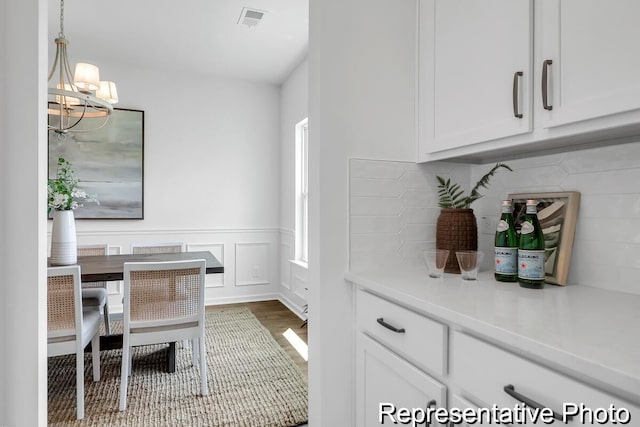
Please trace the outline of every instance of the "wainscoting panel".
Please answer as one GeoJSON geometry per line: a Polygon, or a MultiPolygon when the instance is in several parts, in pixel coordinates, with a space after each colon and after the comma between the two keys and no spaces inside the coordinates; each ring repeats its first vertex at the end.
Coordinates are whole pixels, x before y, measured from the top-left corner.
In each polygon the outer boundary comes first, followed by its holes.
{"type": "Polygon", "coordinates": [[[280,301],[302,318],[306,318],[306,315],[302,314],[307,298],[306,299],[308,285],[307,280],[307,268],[301,264],[294,261],[295,234],[294,230],[280,229],[280,270],[279,274],[281,279],[278,289],[279,297],[280,301]]]}
{"type": "Polygon", "coordinates": [[[280,266],[281,286],[286,289],[291,289],[291,270],[289,264],[293,256],[292,247],[290,244],[281,242],[280,247],[280,266]]]}
{"type": "Polygon", "coordinates": [[[269,242],[245,242],[243,243],[236,243],[235,247],[236,249],[236,277],[235,286],[261,285],[269,285],[269,270],[268,266],[269,254],[269,242]]]}

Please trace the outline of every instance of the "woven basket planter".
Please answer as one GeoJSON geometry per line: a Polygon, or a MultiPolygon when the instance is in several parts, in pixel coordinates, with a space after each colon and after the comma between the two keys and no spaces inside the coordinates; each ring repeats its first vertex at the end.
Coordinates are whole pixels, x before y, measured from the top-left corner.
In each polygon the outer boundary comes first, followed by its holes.
{"type": "Polygon", "coordinates": [[[477,224],[473,209],[446,209],[442,208],[437,221],[436,238],[436,248],[441,249],[448,249],[450,252],[445,268],[445,272],[459,274],[460,272],[456,257],[456,251],[467,250],[477,250],[478,245],[477,230],[477,224]]]}

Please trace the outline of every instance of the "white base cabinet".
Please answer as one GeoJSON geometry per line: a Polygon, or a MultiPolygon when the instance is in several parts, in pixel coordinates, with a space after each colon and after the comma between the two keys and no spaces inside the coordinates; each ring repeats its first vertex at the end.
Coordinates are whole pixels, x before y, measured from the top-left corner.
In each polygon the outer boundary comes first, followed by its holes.
{"type": "MultiPolygon", "coordinates": [[[[426,372],[428,371],[443,377],[446,367],[446,327],[442,324],[368,292],[358,291],[356,295],[356,427],[369,427],[381,425],[392,425],[403,419],[412,419],[411,425],[427,425],[427,411],[446,407],[447,387],[426,372]]],[[[431,426],[439,424],[431,422],[431,426]]]]}
{"type": "MultiPolygon", "coordinates": [[[[592,372],[577,373],[574,366],[566,366],[532,357],[529,352],[522,352],[520,346],[529,338],[513,335],[506,341],[499,328],[494,335],[488,332],[486,320],[474,320],[477,307],[469,302],[468,294],[471,290],[460,287],[458,281],[435,283],[426,292],[424,279],[421,275],[414,283],[402,282],[404,293],[398,291],[392,280],[384,286],[369,277],[359,280],[358,276],[347,275],[355,287],[355,426],[402,425],[402,418],[409,425],[428,425],[423,418],[429,408],[447,410],[445,415],[432,413],[431,425],[450,425],[454,419],[445,417],[457,415],[456,425],[567,425],[624,425],[640,427],[640,402],[612,393],[621,384],[607,384],[606,380],[587,378],[592,372]],[[457,312],[447,303],[435,303],[443,295],[454,305],[466,299],[469,312],[457,312]],[[463,418],[465,410],[475,414],[476,418],[463,418]],[[476,422],[482,416],[483,424],[476,422]]],[[[521,322],[525,330],[534,329],[527,318],[515,316],[513,321],[521,322]]],[[[504,320],[514,310],[495,310],[495,318],[504,320]]],[[[525,296],[525,289],[505,287],[504,292],[525,296]]],[[[486,298],[476,293],[474,300],[480,304],[486,298]]],[[[486,291],[490,293],[501,287],[487,286],[486,291]]],[[[630,389],[631,395],[637,395],[640,390],[630,389]]],[[[500,293],[496,300],[504,301],[505,296],[500,293]]],[[[474,292],[479,291],[481,284],[476,284],[474,292]]],[[[585,347],[590,347],[589,340],[586,336],[585,347]]]]}

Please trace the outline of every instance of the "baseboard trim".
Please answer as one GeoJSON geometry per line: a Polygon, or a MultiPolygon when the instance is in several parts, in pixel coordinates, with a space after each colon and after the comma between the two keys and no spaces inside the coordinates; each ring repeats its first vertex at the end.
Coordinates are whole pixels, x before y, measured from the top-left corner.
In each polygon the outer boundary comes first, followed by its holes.
{"type": "Polygon", "coordinates": [[[291,311],[295,314],[302,320],[306,320],[306,315],[303,313],[304,309],[303,307],[297,304],[296,304],[286,297],[284,295],[280,294],[277,299],[291,311]]]}

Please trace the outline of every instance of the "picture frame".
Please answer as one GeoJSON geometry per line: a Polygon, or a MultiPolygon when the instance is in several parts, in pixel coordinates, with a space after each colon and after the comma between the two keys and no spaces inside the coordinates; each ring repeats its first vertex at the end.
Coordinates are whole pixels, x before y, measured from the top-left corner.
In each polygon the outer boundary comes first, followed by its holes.
{"type": "Polygon", "coordinates": [[[509,194],[508,198],[512,200],[514,221],[517,235],[519,235],[526,207],[526,200],[531,199],[537,200],[537,208],[538,216],[545,239],[545,282],[557,285],[564,286],[567,282],[575,232],[580,199],[580,193],[575,191],[562,192],[521,193],[509,194]]]}
{"type": "Polygon", "coordinates": [[[100,203],[87,203],[74,210],[74,218],[79,219],[126,219],[139,220],[144,219],[144,111],[132,109],[115,108],[105,125],[97,129],[103,119],[93,118],[82,120],[75,129],[80,132],[71,132],[61,135],[49,130],[48,141],[48,175],[51,180],[56,178],[58,158],[62,157],[71,163],[75,175],[79,180],[78,187],[85,190],[87,194],[95,195],[100,203]]]}

